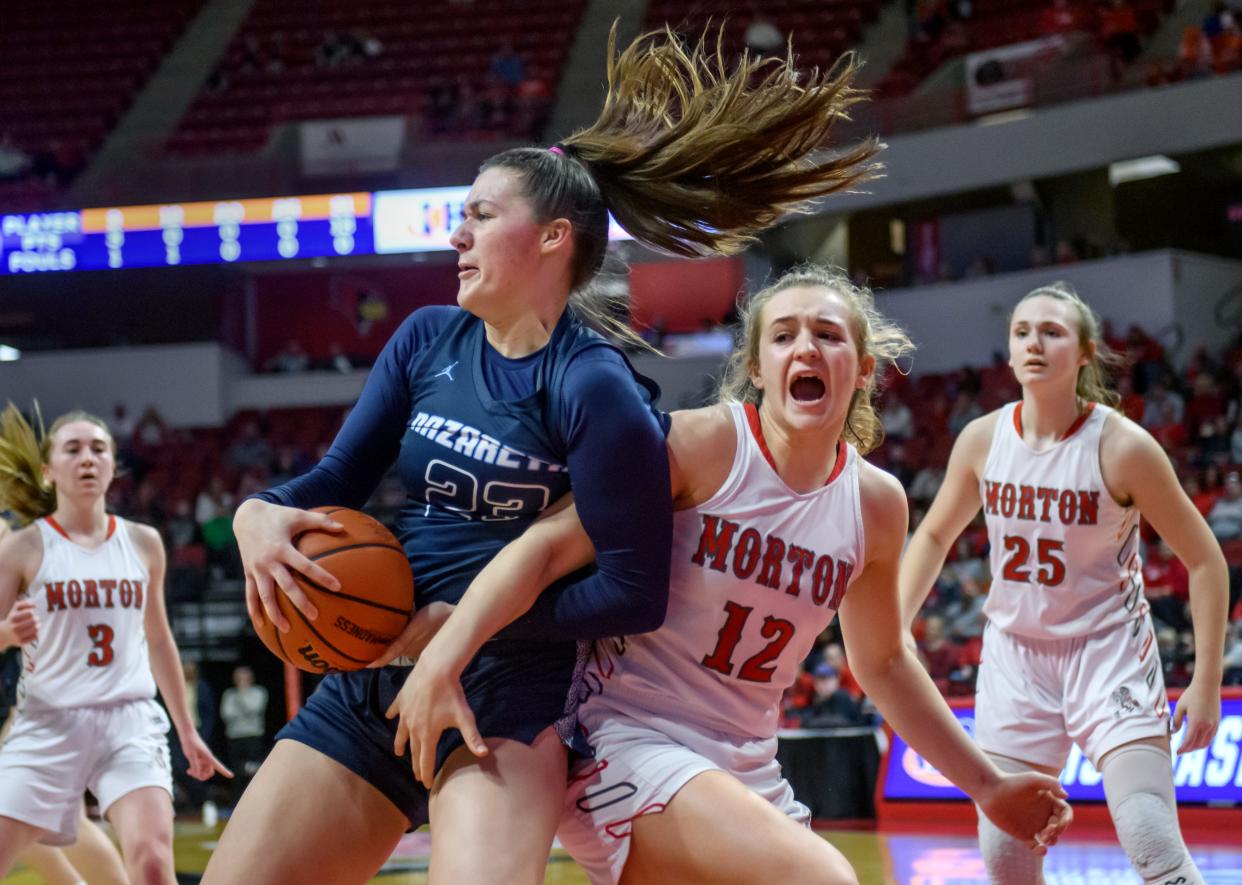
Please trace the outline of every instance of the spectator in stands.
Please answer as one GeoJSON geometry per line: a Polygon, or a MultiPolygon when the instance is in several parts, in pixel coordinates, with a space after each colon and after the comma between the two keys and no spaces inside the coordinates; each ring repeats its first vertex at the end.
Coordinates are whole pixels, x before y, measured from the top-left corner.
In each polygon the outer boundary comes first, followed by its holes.
{"type": "Polygon", "coordinates": [[[1067,0],[1052,0],[1051,4],[1043,9],[1040,16],[1040,32],[1045,35],[1064,34],[1079,30],[1082,26],[1082,18],[1080,12],[1067,0]]]}
{"type": "Polygon", "coordinates": [[[800,713],[801,725],[806,728],[826,728],[856,726],[865,723],[860,705],[841,685],[838,670],[830,664],[824,662],[815,666],[813,672],[815,699],[812,705],[800,713]]]}
{"type": "Polygon", "coordinates": [[[1207,520],[1212,531],[1218,540],[1230,540],[1242,537],[1242,479],[1237,471],[1233,471],[1226,476],[1223,496],[1216,501],[1208,515],[1207,520]]]}
{"type": "Polygon", "coordinates": [[[233,783],[235,804],[264,759],[264,741],[266,733],[266,712],[269,698],[267,688],[255,683],[253,671],[247,666],[238,666],[233,673],[233,686],[223,692],[219,714],[224,723],[228,747],[229,763],[235,775],[233,783]]]}
{"type": "Polygon", "coordinates": [[[23,177],[31,167],[32,158],[14,142],[10,134],[6,132],[0,135],[0,180],[11,180],[23,177]]]}
{"type": "Polygon", "coordinates": [[[1201,29],[1203,35],[1211,44],[1214,51],[1219,39],[1234,22],[1233,14],[1222,0],[1217,0],[1213,4],[1211,10],[1202,22],[1201,29]]]}
{"type": "Polygon", "coordinates": [[[842,687],[856,700],[860,700],[863,695],[862,689],[848,664],[844,648],[840,642],[834,641],[824,645],[822,656],[823,660],[836,669],[842,687]]]}
{"type": "Polygon", "coordinates": [[[307,371],[310,367],[310,358],[299,340],[295,338],[290,338],[282,349],[270,357],[264,364],[264,370],[268,372],[293,373],[307,371]]]}
{"type": "Polygon", "coordinates": [[[1146,398],[1146,404],[1141,423],[1144,427],[1149,429],[1169,422],[1182,423],[1185,417],[1185,402],[1180,393],[1170,387],[1164,379],[1157,379],[1150,384],[1146,398]]]}
{"type": "Polygon", "coordinates": [[[431,132],[435,134],[442,134],[450,129],[454,120],[457,116],[460,97],[459,79],[452,80],[438,76],[432,80],[428,88],[427,97],[427,116],[431,132]]]}
{"type": "Polygon", "coordinates": [[[1189,575],[1184,565],[1162,539],[1147,549],[1143,565],[1144,590],[1154,616],[1162,623],[1180,631],[1190,626],[1185,607],[1189,599],[1189,575]]]}
{"type": "Polygon", "coordinates": [[[886,431],[886,439],[898,441],[908,440],[913,435],[913,415],[907,404],[895,393],[890,391],[885,397],[885,402],[881,417],[886,431]]]}
{"type": "Polygon", "coordinates": [[[1114,76],[1119,77],[1123,66],[1133,61],[1141,50],[1138,21],[1134,10],[1127,0],[1111,0],[1111,5],[1102,10],[1099,16],[1098,33],[1102,42],[1110,52],[1114,61],[1114,76]]]}
{"type": "Polygon", "coordinates": [[[201,529],[206,524],[220,517],[231,518],[234,500],[232,496],[225,487],[223,480],[219,475],[213,475],[209,481],[208,486],[200,491],[197,497],[194,511],[195,519],[201,529]]]}
{"type": "Polygon", "coordinates": [[[957,436],[970,422],[984,414],[975,397],[969,391],[961,390],[956,396],[952,405],[947,419],[949,431],[953,436],[957,436]]]}
{"type": "Polygon", "coordinates": [[[492,79],[502,85],[507,93],[512,94],[526,77],[525,64],[522,58],[516,51],[511,41],[506,38],[501,44],[498,50],[492,57],[489,64],[489,73],[492,79]]]}
{"type": "Polygon", "coordinates": [[[1164,420],[1148,429],[1152,435],[1166,451],[1175,452],[1187,443],[1189,439],[1189,433],[1185,424],[1175,420],[1176,408],[1174,404],[1166,400],[1161,405],[1164,420]]]}
{"type": "Polygon", "coordinates": [[[928,464],[917,472],[907,492],[910,499],[929,504],[935,497],[944,479],[945,471],[943,466],[935,464],[928,464]]]}
{"type": "Polygon", "coordinates": [[[365,28],[359,27],[352,30],[349,34],[351,50],[355,59],[361,61],[373,60],[380,57],[383,53],[383,43],[374,33],[365,28]]]}
{"type": "Polygon", "coordinates": [[[924,619],[922,639],[919,643],[919,651],[926,669],[942,693],[946,693],[950,677],[958,667],[961,656],[960,648],[948,640],[945,634],[945,621],[940,615],[930,615],[924,619]]]}
{"type": "Polygon", "coordinates": [[[1207,77],[1212,75],[1213,56],[1211,44],[1199,26],[1187,25],[1184,29],[1178,52],[1178,75],[1184,79],[1193,79],[1207,77]]]}
{"type": "Polygon", "coordinates": [[[238,429],[237,436],[225,451],[224,458],[229,465],[242,470],[256,468],[266,471],[271,463],[273,454],[271,446],[264,436],[256,420],[248,419],[242,423],[238,429]]]}
{"type": "Polygon", "coordinates": [[[744,35],[744,42],[747,50],[751,53],[760,57],[785,54],[786,40],[785,36],[777,25],[756,11],[746,28],[744,35]]]}

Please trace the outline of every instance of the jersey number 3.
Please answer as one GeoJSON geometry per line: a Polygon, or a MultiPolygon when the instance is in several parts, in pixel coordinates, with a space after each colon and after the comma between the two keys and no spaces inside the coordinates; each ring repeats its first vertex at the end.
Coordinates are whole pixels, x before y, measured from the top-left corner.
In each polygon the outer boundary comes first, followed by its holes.
{"type": "MultiPolygon", "coordinates": [[[[1044,586],[1056,586],[1061,584],[1066,576],[1066,567],[1063,557],[1064,541],[1042,538],[1037,540],[1037,558],[1038,568],[1034,582],[1044,586]]],[[[1003,580],[1020,583],[1033,583],[1028,565],[1031,553],[1030,541],[1019,535],[1008,535],[1003,538],[1006,557],[1002,573],[1003,580]]]]}
{"type": "Polygon", "coordinates": [[[93,667],[105,667],[111,664],[114,658],[114,651],[112,645],[114,637],[114,631],[112,627],[106,624],[88,625],[88,634],[94,646],[87,659],[87,665],[93,667]]]}
{"type": "MultiPolygon", "coordinates": [[[[762,638],[771,640],[763,649],[743,662],[736,675],[741,680],[763,683],[770,683],[777,668],[774,662],[795,634],[795,626],[787,620],[766,616],[759,631],[762,638]]],[[[753,609],[730,601],[725,606],[727,618],[719,633],[715,649],[701,660],[703,666],[728,676],[733,675],[733,653],[742,636],[743,629],[753,609]]]]}

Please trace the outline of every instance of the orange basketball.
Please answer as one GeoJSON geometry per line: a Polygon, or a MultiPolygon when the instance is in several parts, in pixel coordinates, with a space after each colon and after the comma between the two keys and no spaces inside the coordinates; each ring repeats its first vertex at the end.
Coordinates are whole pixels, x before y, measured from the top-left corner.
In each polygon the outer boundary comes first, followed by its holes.
{"type": "Polygon", "coordinates": [[[397,539],[380,522],[361,512],[343,507],[320,507],[313,510],[330,516],[345,527],[340,533],[312,530],[304,532],[293,538],[294,547],[340,580],[340,592],[332,592],[294,571],[295,580],[319,611],[314,621],[306,619],[281,591],[276,592],[277,603],[292,629],[283,634],[266,620],[259,631],[260,638],[275,655],[303,670],[320,674],[361,669],[376,658],[396,639],[409,620],[414,607],[413,580],[406,554],[397,539]]]}

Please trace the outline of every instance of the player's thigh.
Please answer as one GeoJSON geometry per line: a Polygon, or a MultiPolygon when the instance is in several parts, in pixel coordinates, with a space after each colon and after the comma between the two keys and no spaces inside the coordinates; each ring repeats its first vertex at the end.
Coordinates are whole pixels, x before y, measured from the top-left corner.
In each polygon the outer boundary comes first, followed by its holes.
{"type": "Polygon", "coordinates": [[[567,752],[553,728],[545,729],[529,747],[517,740],[487,739],[490,755],[479,758],[463,746],[452,753],[439,773],[430,804],[432,843],[430,881],[435,885],[472,882],[541,883],[562,806],[567,777],[567,752]]]}
{"type": "Polygon", "coordinates": [[[707,771],[693,778],[677,792],[662,812],[640,816],[633,823],[629,857],[621,879],[622,885],[668,885],[711,882],[715,885],[751,885],[766,882],[779,882],[783,885],[853,885],[858,879],[845,857],[827,841],[785,814],[724,771],[707,771]]]}
{"type": "Polygon", "coordinates": [[[362,883],[370,879],[391,853],[409,824],[405,816],[375,787],[328,756],[296,741],[280,740],[264,762],[228,822],[202,880],[205,885],[232,885],[239,882],[278,885],[294,882],[362,883]]]}
{"type": "Polygon", "coordinates": [[[172,857],[173,813],[171,798],[165,790],[159,787],[148,786],[132,790],[114,801],[105,812],[105,816],[117,832],[123,856],[131,860],[140,854],[145,855],[156,852],[165,856],[170,865],[172,857]]]}
{"type": "Polygon", "coordinates": [[[0,877],[4,876],[10,869],[21,852],[36,843],[45,831],[32,825],[0,814],[0,877]]]}

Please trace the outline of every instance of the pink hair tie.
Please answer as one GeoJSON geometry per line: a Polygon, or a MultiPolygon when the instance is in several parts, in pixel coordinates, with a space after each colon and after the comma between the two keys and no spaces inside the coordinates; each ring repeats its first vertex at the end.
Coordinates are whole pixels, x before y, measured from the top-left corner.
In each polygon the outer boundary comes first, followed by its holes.
{"type": "Polygon", "coordinates": [[[558,145],[554,145],[548,148],[549,152],[551,152],[555,154],[564,156],[565,154],[564,150],[558,145]]]}

